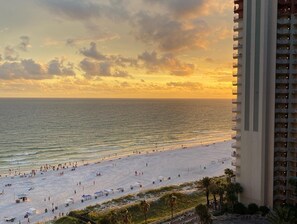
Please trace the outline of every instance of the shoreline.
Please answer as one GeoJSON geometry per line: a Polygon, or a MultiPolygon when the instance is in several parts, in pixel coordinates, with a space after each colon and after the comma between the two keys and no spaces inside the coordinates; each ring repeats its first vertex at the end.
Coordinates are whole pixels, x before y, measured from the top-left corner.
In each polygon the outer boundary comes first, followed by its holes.
{"type": "MultiPolygon", "coordinates": [[[[104,154],[95,159],[89,160],[80,160],[68,162],[47,163],[42,165],[43,167],[46,166],[48,167],[47,171],[51,171],[53,167],[57,168],[58,167],[64,166],[68,168],[73,165],[71,164],[76,164],[76,168],[80,166],[83,166],[91,164],[97,164],[102,162],[107,161],[124,158],[132,156],[142,155],[161,152],[168,151],[180,150],[188,148],[207,146],[221,142],[232,141],[232,139],[221,138],[223,139],[219,139],[208,141],[201,141],[201,143],[196,142],[191,144],[171,145],[167,147],[158,148],[157,146],[155,149],[149,148],[142,150],[144,151],[136,150],[124,150],[121,152],[104,154]]],[[[17,169],[13,169],[8,167],[8,173],[0,173],[0,180],[5,177],[14,177],[28,175],[40,171],[40,167],[35,166],[31,166],[21,171],[21,166],[17,169]]]]}
{"type": "Polygon", "coordinates": [[[205,176],[215,176],[223,174],[225,168],[231,168],[231,140],[227,141],[224,141],[200,146],[158,151],[151,153],[134,154],[133,156],[129,155],[125,157],[115,158],[80,166],[73,170],[69,168],[56,171],[50,171],[42,173],[38,171],[35,176],[27,177],[2,177],[0,180],[0,192],[4,189],[4,194],[0,195],[0,222],[6,217],[11,216],[16,217],[16,223],[29,223],[23,216],[30,208],[35,208],[38,214],[30,216],[30,223],[34,223],[38,221],[47,221],[73,210],[81,209],[91,205],[138,192],[170,185],[174,185],[199,179],[205,176]],[[20,203],[15,203],[18,194],[26,194],[28,201],[20,203]],[[94,193],[100,191],[109,192],[108,196],[101,196],[94,200],[94,193]],[[75,203],[65,208],[65,201],[71,197],[75,203]],[[91,195],[92,199],[81,202],[82,195],[91,195]],[[125,192],[119,192],[118,188],[123,188],[125,192]],[[55,207],[59,209],[51,211],[55,207]],[[7,183],[11,185],[6,187],[7,183]]]}

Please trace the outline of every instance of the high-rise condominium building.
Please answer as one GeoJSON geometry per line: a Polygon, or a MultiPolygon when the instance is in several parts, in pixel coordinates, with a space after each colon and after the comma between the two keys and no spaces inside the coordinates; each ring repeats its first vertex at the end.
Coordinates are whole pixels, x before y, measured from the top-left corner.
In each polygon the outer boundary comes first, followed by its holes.
{"type": "Polygon", "coordinates": [[[244,203],[255,203],[262,205],[272,206],[285,203],[297,205],[297,198],[294,187],[288,181],[297,176],[297,0],[234,0],[234,56],[234,71],[233,75],[235,79],[233,83],[234,89],[233,94],[237,97],[233,102],[234,121],[236,125],[232,128],[235,132],[233,138],[237,141],[233,144],[235,160],[231,164],[235,166],[237,181],[243,186],[244,191],[240,196],[240,201],[244,203]]]}

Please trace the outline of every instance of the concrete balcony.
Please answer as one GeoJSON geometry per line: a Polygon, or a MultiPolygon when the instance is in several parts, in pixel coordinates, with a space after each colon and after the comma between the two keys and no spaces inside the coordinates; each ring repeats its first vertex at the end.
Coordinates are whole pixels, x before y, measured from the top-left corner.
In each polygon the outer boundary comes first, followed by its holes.
{"type": "Polygon", "coordinates": [[[236,167],[240,167],[240,164],[238,160],[233,160],[232,162],[231,160],[231,165],[236,167]]]}
{"type": "Polygon", "coordinates": [[[233,90],[232,93],[233,95],[237,95],[237,96],[242,94],[242,91],[239,89],[235,90],[233,90]]]}
{"type": "Polygon", "coordinates": [[[232,108],[232,112],[235,113],[240,113],[241,111],[241,107],[240,106],[236,106],[238,107],[232,108]]]}
{"type": "Polygon", "coordinates": [[[278,54],[289,55],[290,54],[290,50],[288,49],[277,49],[276,52],[278,54]]]}
{"type": "Polygon", "coordinates": [[[233,53],[233,59],[237,59],[242,57],[242,53],[233,53]]]}
{"type": "Polygon", "coordinates": [[[288,122],[288,118],[275,118],[275,122],[278,123],[287,123],[288,122]]]}
{"type": "Polygon", "coordinates": [[[234,150],[231,154],[231,157],[235,157],[236,159],[237,155],[236,150],[235,152],[234,150]]]}
{"type": "Polygon", "coordinates": [[[290,45],[290,39],[278,39],[277,42],[277,44],[288,45],[290,45]]]}
{"type": "Polygon", "coordinates": [[[276,160],[274,161],[283,162],[287,162],[287,158],[286,157],[278,156],[274,158],[276,160]]]}
{"type": "Polygon", "coordinates": [[[287,133],[288,131],[288,129],[286,128],[275,128],[275,131],[281,133],[287,133]]]}
{"type": "MultiPolygon", "coordinates": [[[[233,77],[237,77],[237,78],[242,76],[242,75],[241,71],[236,71],[238,72],[233,72],[232,75],[233,77]]],[[[233,65],[234,67],[234,64],[233,65]]]]}
{"type": "Polygon", "coordinates": [[[241,44],[233,44],[233,49],[235,50],[242,49],[243,45],[241,44]]]}
{"type": "Polygon", "coordinates": [[[242,39],[242,35],[238,34],[234,34],[233,36],[233,40],[236,41],[242,39]]]}
{"type": "Polygon", "coordinates": [[[281,195],[277,194],[279,195],[274,195],[274,200],[286,200],[287,199],[286,195],[281,195]]]}
{"type": "Polygon", "coordinates": [[[289,113],[288,108],[276,108],[275,111],[277,113],[288,113],[288,111],[289,113]]]}
{"type": "Polygon", "coordinates": [[[242,30],[242,25],[238,23],[238,24],[233,26],[233,30],[235,31],[239,31],[242,30]]]}
{"type": "MultiPolygon", "coordinates": [[[[231,147],[236,149],[240,149],[240,145],[241,146],[240,142],[234,142],[236,143],[232,143],[231,147]]],[[[233,151],[232,153],[234,153],[233,151]]]]}
{"type": "Polygon", "coordinates": [[[288,79],[284,78],[282,79],[276,79],[275,83],[276,81],[276,84],[287,84],[291,81],[288,79]]]}
{"type": "Polygon", "coordinates": [[[275,187],[274,185],[274,190],[282,191],[286,191],[286,186],[282,185],[276,185],[275,187]]]}
{"type": "Polygon", "coordinates": [[[282,142],[286,143],[288,140],[288,138],[282,137],[276,137],[275,140],[275,142],[282,142]]]}
{"type": "Polygon", "coordinates": [[[240,126],[236,125],[231,128],[233,131],[240,131],[241,130],[240,126]]]}
{"type": "Polygon", "coordinates": [[[287,171],[287,167],[286,166],[276,165],[274,168],[275,171],[287,171]]]}
{"type": "Polygon", "coordinates": [[[238,80],[236,81],[232,81],[232,86],[241,86],[243,84],[238,80]]]}
{"type": "Polygon", "coordinates": [[[241,100],[237,98],[238,99],[232,99],[232,104],[241,104],[241,100]]]}
{"type": "Polygon", "coordinates": [[[284,94],[282,93],[286,94],[284,93],[289,93],[289,89],[277,89],[276,88],[275,93],[280,94],[284,94]]]}
{"type": "Polygon", "coordinates": [[[282,18],[283,19],[278,19],[277,22],[278,24],[283,25],[289,25],[291,21],[290,19],[286,19],[282,18]]]}
{"type": "Polygon", "coordinates": [[[284,28],[280,29],[277,30],[277,34],[286,35],[290,35],[291,34],[291,30],[289,29],[282,29],[284,28]]]}
{"type": "Polygon", "coordinates": [[[237,133],[238,134],[235,134],[231,135],[231,138],[238,141],[241,139],[241,135],[237,133]]]}
{"type": "Polygon", "coordinates": [[[274,180],[280,180],[284,181],[287,180],[287,177],[282,175],[278,175],[274,177],[274,180]]]}
{"type": "Polygon", "coordinates": [[[233,21],[236,22],[240,21],[241,20],[243,19],[238,16],[240,15],[234,15],[233,21]]]}
{"type": "Polygon", "coordinates": [[[275,99],[275,103],[284,103],[285,104],[289,102],[289,100],[285,98],[281,98],[279,99],[275,99]]]}
{"type": "Polygon", "coordinates": [[[290,73],[289,69],[276,69],[276,73],[279,74],[289,74],[290,73]]]}
{"type": "Polygon", "coordinates": [[[287,59],[276,59],[276,63],[279,64],[288,64],[291,62],[287,59]]]}
{"type": "Polygon", "coordinates": [[[237,116],[232,117],[232,121],[235,122],[237,122],[241,120],[241,117],[239,115],[235,115],[237,116]]]}
{"type": "Polygon", "coordinates": [[[288,122],[297,123],[297,118],[292,118],[288,119],[290,121],[288,122]]]}
{"type": "Polygon", "coordinates": [[[297,143],[297,138],[288,138],[288,142],[297,143]]]}

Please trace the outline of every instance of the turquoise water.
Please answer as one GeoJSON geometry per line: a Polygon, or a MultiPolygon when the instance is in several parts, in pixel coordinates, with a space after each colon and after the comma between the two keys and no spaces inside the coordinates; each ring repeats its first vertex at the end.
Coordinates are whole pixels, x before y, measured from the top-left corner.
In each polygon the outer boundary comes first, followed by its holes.
{"type": "Polygon", "coordinates": [[[130,153],[134,151],[142,151],[154,149],[165,149],[182,145],[187,146],[230,139],[231,133],[231,100],[148,100],[72,99],[0,99],[0,173],[7,173],[7,169],[15,169],[26,170],[46,164],[55,164],[70,161],[92,160],[116,153],[130,153]]]}

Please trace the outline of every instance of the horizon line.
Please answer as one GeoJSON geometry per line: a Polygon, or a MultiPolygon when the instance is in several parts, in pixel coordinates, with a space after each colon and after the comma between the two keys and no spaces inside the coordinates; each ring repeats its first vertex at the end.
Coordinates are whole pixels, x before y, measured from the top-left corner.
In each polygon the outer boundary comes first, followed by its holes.
{"type": "Polygon", "coordinates": [[[0,99],[92,99],[97,100],[95,99],[112,100],[159,100],[179,100],[177,99],[184,100],[232,100],[232,98],[128,98],[130,97],[124,98],[118,98],[94,97],[0,97],[0,99]]]}

